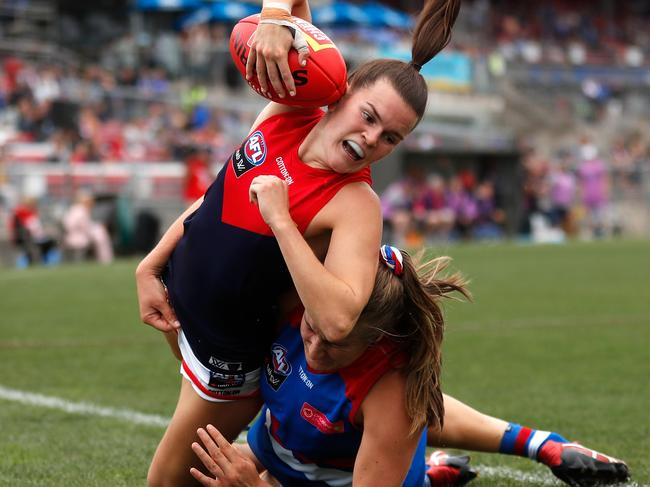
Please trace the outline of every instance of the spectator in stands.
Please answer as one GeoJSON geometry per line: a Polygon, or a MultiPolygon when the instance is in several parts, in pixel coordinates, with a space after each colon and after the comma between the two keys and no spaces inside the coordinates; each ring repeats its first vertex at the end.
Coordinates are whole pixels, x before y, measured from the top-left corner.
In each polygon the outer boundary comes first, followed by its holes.
{"type": "Polygon", "coordinates": [[[196,147],[190,149],[185,161],[186,165],[186,176],[184,190],[184,196],[187,205],[192,203],[204,195],[212,181],[213,177],[209,165],[209,150],[204,147],[196,147]]]}
{"type": "Polygon", "coordinates": [[[609,197],[609,176],[607,164],[598,156],[598,150],[592,143],[584,143],[581,148],[580,153],[581,161],[577,169],[578,182],[581,198],[581,202],[585,210],[586,226],[587,236],[598,237],[604,236],[605,230],[605,214],[609,197]]]}
{"type": "Polygon", "coordinates": [[[476,215],[472,230],[472,237],[478,240],[490,240],[502,238],[505,221],[505,212],[497,204],[495,193],[494,184],[489,180],[484,180],[478,184],[475,191],[476,215]]]}
{"type": "Polygon", "coordinates": [[[92,141],[82,139],[76,143],[74,148],[70,156],[69,161],[72,163],[98,162],[101,158],[92,141]]]}
{"type": "Polygon", "coordinates": [[[464,188],[462,180],[458,175],[454,175],[450,180],[448,193],[447,197],[449,206],[454,213],[454,236],[457,238],[466,239],[471,236],[471,231],[477,215],[477,205],[473,196],[464,188]]]}
{"type": "Polygon", "coordinates": [[[415,216],[418,221],[426,243],[431,244],[441,241],[445,241],[449,238],[455,222],[455,218],[453,210],[448,205],[446,188],[444,179],[439,174],[433,174],[428,178],[425,196],[422,202],[422,212],[420,217],[420,212],[416,211],[415,216]]]}
{"type": "Polygon", "coordinates": [[[538,155],[533,149],[529,149],[524,157],[523,164],[523,206],[524,212],[521,219],[519,231],[521,235],[527,237],[531,235],[531,218],[548,210],[547,200],[548,186],[548,163],[546,159],[538,155]]]}
{"type": "Polygon", "coordinates": [[[574,204],[576,189],[575,175],[570,171],[568,155],[562,153],[551,167],[549,175],[550,207],[548,216],[549,222],[552,227],[560,228],[567,236],[574,235],[572,209],[574,204]]]}
{"type": "Polygon", "coordinates": [[[32,95],[23,95],[17,100],[18,115],[17,128],[24,140],[31,141],[38,141],[41,139],[43,114],[31,96],[32,95]]]}
{"type": "Polygon", "coordinates": [[[421,166],[412,165],[406,168],[405,175],[402,179],[391,184],[382,195],[382,209],[385,221],[392,231],[393,240],[411,247],[421,245],[425,242],[432,242],[441,238],[446,238],[453,224],[454,216],[447,203],[444,181],[440,176],[434,175],[429,178],[421,166]]]}
{"type": "Polygon", "coordinates": [[[39,215],[37,198],[25,197],[21,203],[14,208],[10,224],[13,242],[20,252],[17,262],[19,266],[31,265],[39,262],[50,265],[58,263],[59,259],[59,255],[55,238],[47,231],[39,215]]]}
{"type": "Polygon", "coordinates": [[[63,218],[64,238],[64,248],[70,252],[74,261],[80,261],[90,254],[99,262],[106,264],[113,261],[113,249],[111,240],[105,225],[92,219],[92,210],[95,201],[93,195],[85,190],[80,190],[77,194],[74,203],[66,212],[63,218]]]}
{"type": "Polygon", "coordinates": [[[390,184],[381,196],[382,213],[385,224],[385,228],[391,232],[391,240],[395,242],[401,247],[406,247],[406,236],[409,230],[410,222],[410,201],[403,180],[398,180],[390,184]]]}

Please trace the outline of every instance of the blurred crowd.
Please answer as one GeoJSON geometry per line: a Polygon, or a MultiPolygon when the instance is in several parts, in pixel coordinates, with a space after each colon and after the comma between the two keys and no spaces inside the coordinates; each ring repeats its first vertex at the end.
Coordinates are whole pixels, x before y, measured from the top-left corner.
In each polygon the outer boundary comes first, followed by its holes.
{"type": "MultiPolygon", "coordinates": [[[[40,155],[49,161],[164,161],[181,159],[183,148],[200,145],[209,147],[217,161],[228,155],[252,120],[250,113],[217,106],[212,96],[216,89],[229,93],[245,86],[229,59],[228,44],[229,25],[220,23],[199,23],[178,31],[170,21],[168,27],[137,33],[123,33],[100,48],[95,61],[77,67],[29,62],[16,57],[4,57],[0,74],[0,108],[2,112],[0,143],[11,141],[47,142],[40,155]]],[[[639,66],[649,63],[650,36],[644,26],[650,18],[650,10],[641,2],[618,2],[615,13],[613,3],[602,2],[595,6],[583,0],[524,3],[508,0],[472,0],[464,3],[462,15],[451,48],[481,57],[497,54],[504,59],[561,64],[597,64],[639,66]]],[[[408,45],[409,32],[392,29],[349,28],[337,30],[335,37],[343,53],[352,58],[366,58],[377,54],[373,49],[408,45]]]]}
{"type": "Polygon", "coordinates": [[[539,2],[519,2],[515,0],[473,0],[463,4],[467,35],[463,44],[469,48],[478,48],[482,50],[495,50],[509,60],[517,60],[529,63],[542,63],[576,65],[597,65],[637,67],[649,64],[650,36],[645,27],[650,19],[650,9],[647,2],[635,0],[623,2],[593,2],[586,0],[555,0],[539,2]],[[484,28],[488,19],[488,29],[484,28]]]}
{"type": "Polygon", "coordinates": [[[609,153],[602,153],[590,139],[585,137],[577,148],[560,151],[550,157],[544,157],[534,150],[530,150],[523,159],[524,177],[523,185],[524,197],[524,213],[519,230],[520,234],[529,235],[535,240],[549,242],[562,241],[567,238],[589,239],[620,235],[629,225],[634,216],[631,212],[625,215],[624,206],[627,201],[644,201],[643,174],[650,166],[650,151],[643,138],[637,134],[626,139],[619,139],[609,153]]]}
{"type": "Polygon", "coordinates": [[[470,170],[463,170],[446,178],[436,173],[428,173],[423,166],[413,165],[406,168],[404,178],[390,184],[381,196],[382,208],[387,232],[390,232],[391,240],[398,246],[415,247],[457,240],[492,240],[502,238],[505,234],[506,215],[496,194],[494,182],[489,179],[477,180],[475,173],[470,170]]]}
{"type": "Polygon", "coordinates": [[[601,152],[590,138],[585,136],[579,145],[547,156],[533,148],[526,150],[521,166],[521,180],[517,182],[523,192],[520,208],[510,207],[504,199],[502,182],[489,175],[479,178],[482,171],[465,168],[449,174],[434,173],[422,165],[406,166],[403,178],[390,184],[382,194],[381,199],[386,229],[397,244],[409,247],[455,241],[474,240],[493,240],[515,236],[520,239],[543,243],[557,243],[572,239],[588,240],[620,235],[634,226],[635,210],[644,207],[645,191],[643,181],[650,165],[650,149],[644,138],[637,134],[627,138],[618,140],[610,152],[601,152]]]}
{"type": "MultiPolygon", "coordinates": [[[[255,98],[229,60],[227,23],[201,23],[177,30],[178,24],[157,22],[135,34],[96,13],[93,26],[113,25],[92,57],[80,63],[41,61],[15,55],[0,56],[0,207],[11,208],[12,234],[28,261],[46,260],[54,249],[72,249],[62,218],[54,232],[47,232],[39,221],[35,201],[12,199],[3,193],[2,164],[8,160],[69,165],[90,163],[186,161],[187,172],[183,196],[188,203],[206,189],[216,166],[224,162],[252,124],[258,105],[243,106],[240,100],[255,98]]],[[[479,178],[470,170],[460,170],[455,174],[434,174],[413,165],[400,181],[392,183],[382,196],[387,228],[394,233],[398,245],[415,245],[443,240],[497,239],[514,232],[540,240],[557,240],[578,236],[615,234],[621,226],[615,203],[620,195],[640,192],[644,173],[648,167],[647,138],[629,130],[627,136],[609,141],[585,142],[579,147],[547,155],[537,147],[526,152],[523,161],[523,208],[520,215],[505,208],[498,187],[491,178],[479,178]]],[[[450,48],[470,55],[473,59],[498,57],[503,60],[566,65],[648,66],[650,35],[644,27],[650,19],[650,9],[644,1],[598,2],[557,0],[533,3],[510,0],[469,0],[463,3],[463,12],[450,48]]],[[[409,33],[394,29],[366,28],[338,28],[333,35],[347,59],[375,57],[378,49],[408,47],[409,33]]],[[[91,247],[99,260],[110,260],[97,227],[87,233],[84,248],[91,247]]],[[[66,16],[64,34],[72,39],[77,31],[77,42],[83,41],[82,31],[66,16]]],[[[83,249],[71,254],[88,255],[83,249]]]]}
{"type": "Polygon", "coordinates": [[[181,80],[173,83],[160,67],[143,67],[134,71],[125,68],[113,70],[94,64],[77,69],[51,64],[36,63],[13,57],[3,58],[0,74],[0,144],[21,147],[29,147],[24,143],[32,143],[32,153],[9,154],[12,158],[71,163],[123,161],[142,162],[181,160],[189,147],[205,147],[217,158],[227,157],[234,147],[232,141],[240,139],[242,130],[252,122],[251,116],[244,111],[216,109],[209,103],[207,91],[204,87],[181,80]]]}
{"type": "Polygon", "coordinates": [[[16,266],[23,267],[39,264],[56,265],[64,259],[76,262],[87,260],[95,260],[103,264],[111,263],[114,255],[112,240],[105,222],[98,220],[93,214],[95,199],[92,193],[86,190],[79,190],[75,196],[74,200],[55,224],[44,220],[40,214],[38,200],[33,197],[25,197],[13,208],[10,220],[11,240],[16,252],[16,266]]]}

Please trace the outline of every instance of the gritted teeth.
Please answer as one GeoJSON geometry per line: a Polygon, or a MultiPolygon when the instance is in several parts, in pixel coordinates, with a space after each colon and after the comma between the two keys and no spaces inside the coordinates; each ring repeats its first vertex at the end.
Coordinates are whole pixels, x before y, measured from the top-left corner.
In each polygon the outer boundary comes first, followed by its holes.
{"type": "Polygon", "coordinates": [[[355,142],[351,140],[345,140],[345,142],[349,147],[356,155],[358,159],[362,159],[365,155],[364,151],[363,150],[360,145],[355,142]]]}

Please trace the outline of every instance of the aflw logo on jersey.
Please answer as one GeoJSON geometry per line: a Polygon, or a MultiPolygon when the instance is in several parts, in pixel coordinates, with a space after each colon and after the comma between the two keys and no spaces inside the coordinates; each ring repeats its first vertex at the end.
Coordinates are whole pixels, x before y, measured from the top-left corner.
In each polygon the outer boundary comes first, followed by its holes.
{"type": "Polygon", "coordinates": [[[231,158],[234,170],[237,177],[239,177],[251,169],[259,166],[265,162],[267,155],[267,146],[263,135],[261,131],[256,131],[248,137],[241,147],[237,149],[231,158]]]}
{"type": "Polygon", "coordinates": [[[291,363],[288,361],[286,348],[279,344],[275,343],[272,347],[270,356],[267,356],[265,363],[265,371],[268,384],[275,390],[277,391],[286,379],[291,373],[292,369],[291,363]]]}

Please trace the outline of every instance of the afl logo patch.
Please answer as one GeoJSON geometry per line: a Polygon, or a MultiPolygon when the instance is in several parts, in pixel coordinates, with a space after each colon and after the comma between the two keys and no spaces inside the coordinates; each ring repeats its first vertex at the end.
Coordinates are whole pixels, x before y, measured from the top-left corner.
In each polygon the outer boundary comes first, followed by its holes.
{"type": "Polygon", "coordinates": [[[234,170],[237,177],[239,177],[248,171],[263,164],[267,156],[267,146],[262,132],[258,130],[249,136],[241,147],[235,152],[231,158],[234,170]]]}
{"type": "Polygon", "coordinates": [[[279,344],[275,343],[272,347],[270,355],[266,357],[265,366],[265,370],[267,381],[271,388],[277,391],[292,371],[292,367],[287,356],[287,349],[279,344]]]}

